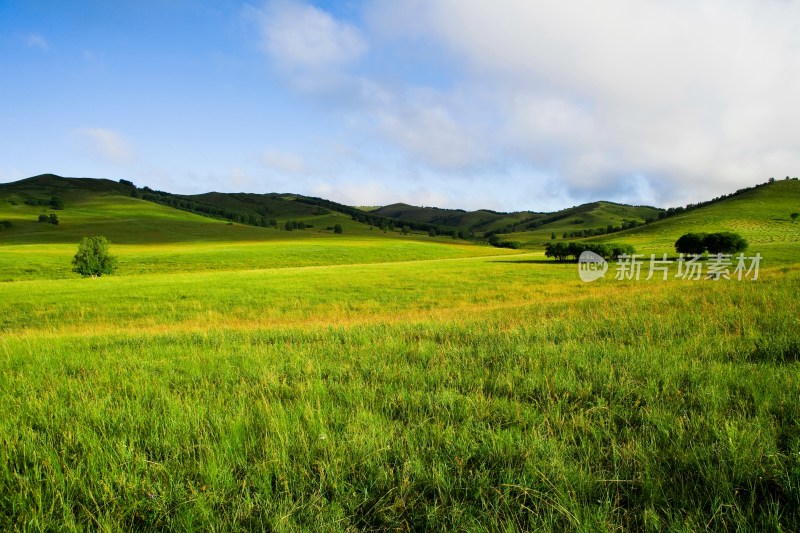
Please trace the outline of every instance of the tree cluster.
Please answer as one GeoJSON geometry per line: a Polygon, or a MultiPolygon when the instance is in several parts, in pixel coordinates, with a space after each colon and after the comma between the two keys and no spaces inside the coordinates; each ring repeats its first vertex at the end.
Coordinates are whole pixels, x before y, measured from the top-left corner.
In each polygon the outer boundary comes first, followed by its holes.
{"type": "Polygon", "coordinates": [[[292,220],[287,220],[284,225],[284,230],[289,231],[300,230],[313,227],[313,225],[306,224],[302,221],[292,220]]]}
{"type": "Polygon", "coordinates": [[[577,261],[582,253],[586,251],[590,251],[595,253],[606,260],[610,260],[624,254],[631,255],[635,253],[635,249],[631,244],[618,243],[596,243],[574,242],[569,243],[559,242],[546,243],[545,250],[545,256],[554,258],[559,261],[565,261],[571,257],[577,261]]]}
{"type": "Polygon", "coordinates": [[[49,215],[45,214],[40,214],[38,217],[38,223],[49,223],[55,225],[59,225],[59,217],[54,213],[49,215]]]}
{"type": "Polygon", "coordinates": [[[250,213],[243,213],[194,201],[181,198],[162,191],[155,191],[146,187],[142,189],[141,199],[165,205],[211,218],[223,219],[228,221],[253,226],[278,228],[278,221],[274,218],[268,218],[265,208],[258,215],[250,213]]]}
{"type": "Polygon", "coordinates": [[[501,248],[518,249],[522,247],[522,243],[518,241],[504,241],[499,238],[498,234],[493,234],[489,236],[487,241],[490,245],[496,247],[501,248]]]}
{"type": "Polygon", "coordinates": [[[675,243],[675,248],[678,253],[697,255],[701,255],[706,252],[713,254],[732,254],[742,252],[747,248],[748,242],[738,234],[730,232],[722,232],[718,233],[687,233],[680,237],[675,243]]]}
{"type": "Polygon", "coordinates": [[[25,204],[33,206],[47,206],[53,209],[58,210],[63,210],[65,205],[62,197],[56,196],[52,196],[50,200],[46,200],[36,199],[29,198],[24,201],[25,204]]]}

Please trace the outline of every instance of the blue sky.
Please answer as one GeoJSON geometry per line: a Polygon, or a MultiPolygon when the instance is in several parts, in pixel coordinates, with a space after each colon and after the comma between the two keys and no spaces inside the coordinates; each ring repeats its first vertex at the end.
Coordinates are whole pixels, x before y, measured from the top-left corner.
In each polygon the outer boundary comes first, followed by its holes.
{"type": "Polygon", "coordinates": [[[138,184],[185,194],[209,191],[298,192],[352,204],[373,205],[397,202],[467,208],[550,210],[598,199],[666,206],[707,199],[775,176],[800,175],[800,107],[795,102],[800,90],[800,5],[787,0],[624,0],[557,2],[450,0],[394,0],[305,2],[286,0],[254,2],[192,0],[64,2],[0,0],[0,183],[43,173],[131,180],[138,184]]]}

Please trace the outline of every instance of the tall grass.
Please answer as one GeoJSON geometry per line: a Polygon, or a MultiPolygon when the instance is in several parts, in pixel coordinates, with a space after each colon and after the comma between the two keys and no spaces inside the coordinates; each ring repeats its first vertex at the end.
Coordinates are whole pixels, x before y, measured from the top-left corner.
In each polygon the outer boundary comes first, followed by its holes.
{"type": "Polygon", "coordinates": [[[573,266],[478,259],[221,273],[207,272],[77,280],[16,282],[0,285],[0,528],[11,530],[396,530],[646,530],[800,530],[800,337],[798,333],[800,271],[765,270],[759,282],[579,282],[573,266]]]}

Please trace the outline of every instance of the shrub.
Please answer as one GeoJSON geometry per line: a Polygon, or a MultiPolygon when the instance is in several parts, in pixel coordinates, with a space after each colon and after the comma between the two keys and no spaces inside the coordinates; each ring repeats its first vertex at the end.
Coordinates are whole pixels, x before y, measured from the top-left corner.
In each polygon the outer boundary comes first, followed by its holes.
{"type": "Polygon", "coordinates": [[[49,221],[49,216],[46,214],[39,214],[38,218],[38,222],[43,223],[48,223],[49,221]]]}

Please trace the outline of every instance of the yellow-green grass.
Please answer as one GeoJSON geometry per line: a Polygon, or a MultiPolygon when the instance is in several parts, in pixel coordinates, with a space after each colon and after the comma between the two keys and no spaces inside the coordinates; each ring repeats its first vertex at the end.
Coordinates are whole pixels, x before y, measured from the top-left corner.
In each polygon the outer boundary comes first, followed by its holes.
{"type": "Polygon", "coordinates": [[[223,222],[134,198],[103,194],[81,192],[67,196],[66,208],[58,211],[0,200],[0,220],[11,220],[13,227],[0,231],[0,281],[27,279],[71,277],[70,261],[82,236],[106,236],[112,243],[111,252],[120,258],[119,275],[207,270],[233,270],[333,264],[349,264],[453,258],[488,255],[501,255],[507,252],[462,241],[418,235],[404,236],[395,231],[385,232],[367,227],[337,212],[305,219],[315,227],[299,231],[254,227],[223,222]],[[56,212],[61,222],[57,225],[36,222],[39,212],[56,212]],[[336,224],[343,225],[344,234],[336,234],[325,229],[336,224]]]}
{"type": "Polygon", "coordinates": [[[21,281],[0,284],[0,528],[42,530],[494,530],[797,530],[800,525],[800,301],[800,264],[764,269],[758,281],[579,282],[575,265],[551,264],[532,255],[220,272],[204,271],[86,279],[21,281]]]}
{"type": "MultiPolygon", "coordinates": [[[[360,236],[313,236],[297,231],[279,234],[271,240],[260,242],[234,241],[230,242],[111,245],[111,252],[120,259],[116,276],[125,276],[152,273],[169,273],[208,270],[230,271],[234,270],[344,264],[378,263],[482,256],[509,255],[505,250],[459,242],[360,236]]],[[[49,278],[53,279],[74,277],[70,262],[77,249],[77,243],[71,244],[22,245],[0,246],[0,281],[49,278]]]]}

